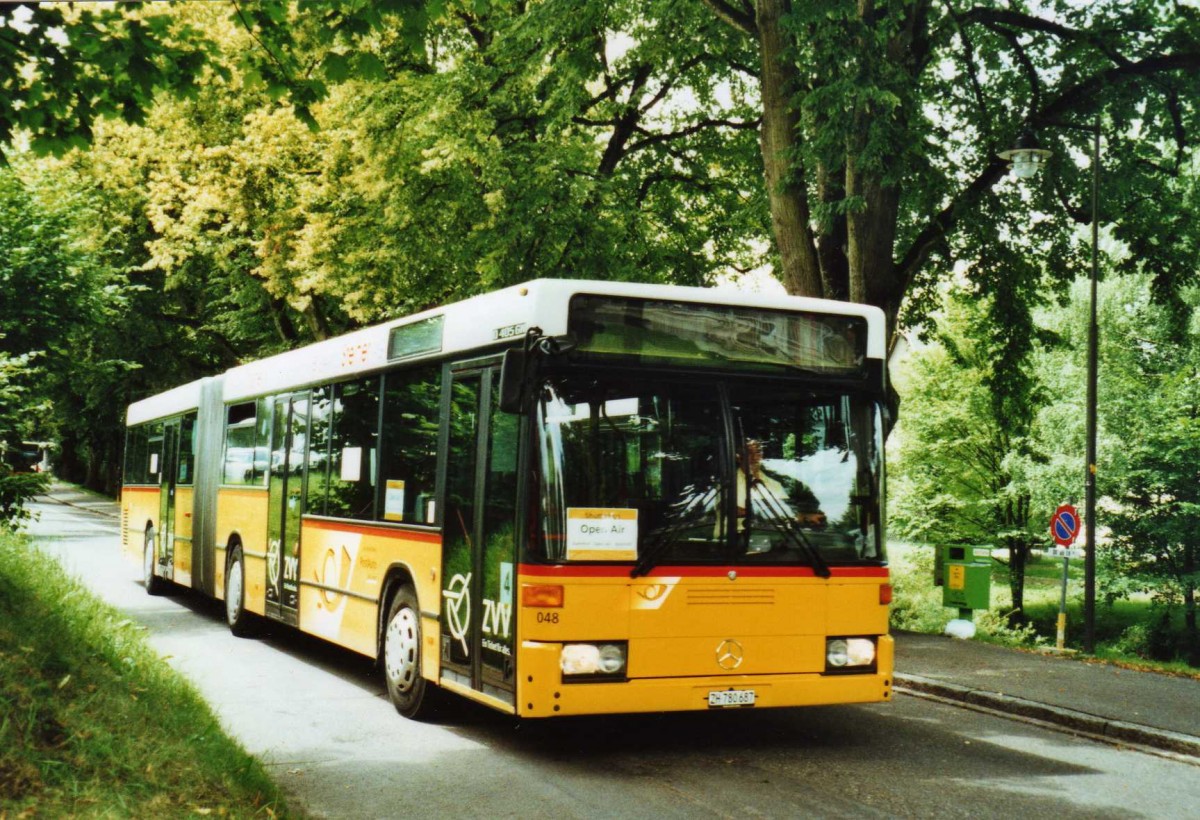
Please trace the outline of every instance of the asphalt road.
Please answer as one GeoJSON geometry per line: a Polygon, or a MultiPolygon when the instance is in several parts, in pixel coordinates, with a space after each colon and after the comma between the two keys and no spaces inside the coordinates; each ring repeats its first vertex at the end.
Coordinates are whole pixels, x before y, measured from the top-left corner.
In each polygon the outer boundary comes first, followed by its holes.
{"type": "Polygon", "coordinates": [[[408,722],[394,712],[369,661],[279,627],[254,640],[236,639],[225,629],[221,606],[187,592],[152,599],[141,586],[138,568],[119,559],[116,522],[79,509],[48,503],[35,505],[41,519],[29,528],[39,544],[101,596],[146,626],[152,646],[199,687],[230,733],[265,761],[298,807],[317,817],[795,817],[1195,817],[1200,800],[1200,767],[1092,742],[1015,721],[904,696],[887,705],[522,722],[461,702],[430,723],[408,722]]]}

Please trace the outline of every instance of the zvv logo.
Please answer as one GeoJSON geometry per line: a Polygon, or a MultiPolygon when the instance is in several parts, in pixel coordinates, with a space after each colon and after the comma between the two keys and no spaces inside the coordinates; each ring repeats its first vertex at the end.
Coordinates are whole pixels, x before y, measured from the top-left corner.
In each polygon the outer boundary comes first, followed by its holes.
{"type": "Polygon", "coordinates": [[[443,594],[446,604],[446,613],[447,627],[455,640],[459,641],[465,656],[469,656],[469,649],[467,641],[467,633],[469,628],[471,611],[469,592],[471,573],[465,576],[458,574],[453,577],[448,588],[443,590],[443,594]]]}

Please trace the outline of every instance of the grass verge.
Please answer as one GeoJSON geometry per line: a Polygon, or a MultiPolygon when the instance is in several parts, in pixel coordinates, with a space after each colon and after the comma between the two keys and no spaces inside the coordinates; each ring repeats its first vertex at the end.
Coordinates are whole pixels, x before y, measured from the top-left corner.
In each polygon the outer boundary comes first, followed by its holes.
{"type": "Polygon", "coordinates": [[[226,735],[197,691],[147,646],[140,627],[94,597],[25,538],[0,528],[0,818],[39,817],[133,817],[158,816],[289,817],[281,793],[258,762],[226,735]]]}
{"type": "MultiPolygon", "coordinates": [[[[1035,558],[1027,565],[1024,608],[1030,624],[1018,630],[1010,627],[1005,616],[1012,606],[1006,566],[995,563],[991,580],[991,610],[974,614],[979,640],[1005,645],[1029,648],[1053,646],[1055,642],[1062,571],[1061,559],[1035,558]]],[[[1104,662],[1128,668],[1200,679],[1200,671],[1179,660],[1164,660],[1146,656],[1147,633],[1162,616],[1146,596],[1096,604],[1096,651],[1094,657],[1080,659],[1104,662]]],[[[942,606],[943,589],[933,585],[933,547],[892,542],[889,546],[889,562],[895,595],[891,611],[892,628],[939,635],[958,611],[942,606]]],[[[1067,615],[1068,623],[1066,647],[1077,650],[1081,648],[1083,625],[1082,601],[1083,575],[1082,561],[1072,561],[1069,566],[1067,615]]]]}

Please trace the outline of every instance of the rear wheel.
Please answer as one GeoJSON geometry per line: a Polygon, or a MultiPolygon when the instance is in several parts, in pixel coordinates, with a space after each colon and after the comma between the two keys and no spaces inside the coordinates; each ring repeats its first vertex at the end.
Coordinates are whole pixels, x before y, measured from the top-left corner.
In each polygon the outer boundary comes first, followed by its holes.
{"type": "Polygon", "coordinates": [[[156,550],[156,537],[153,528],[148,527],[145,534],[143,561],[143,575],[144,585],[148,594],[153,595],[161,595],[165,590],[166,582],[155,573],[157,561],[156,550]]]}
{"type": "Polygon", "coordinates": [[[400,589],[392,600],[384,627],[383,646],[383,669],[390,699],[399,713],[406,717],[416,719],[429,716],[434,707],[435,686],[427,682],[421,675],[421,645],[422,639],[419,609],[415,592],[411,586],[406,585],[400,589]]]}
{"type": "Polygon", "coordinates": [[[255,634],[257,625],[253,615],[245,609],[245,572],[243,555],[240,548],[235,548],[230,558],[225,581],[225,605],[226,621],[233,635],[240,637],[248,637],[255,634]]]}

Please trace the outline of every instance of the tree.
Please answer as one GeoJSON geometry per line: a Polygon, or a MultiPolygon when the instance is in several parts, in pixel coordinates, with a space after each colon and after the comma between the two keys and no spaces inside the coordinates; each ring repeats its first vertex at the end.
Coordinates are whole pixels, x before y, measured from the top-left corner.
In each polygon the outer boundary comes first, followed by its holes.
{"type": "Polygon", "coordinates": [[[27,407],[26,383],[36,377],[36,371],[30,367],[31,356],[12,357],[0,350],[0,528],[9,527],[29,516],[24,505],[46,486],[46,477],[32,472],[16,470],[10,461],[13,454],[9,450],[14,444],[18,446],[22,437],[21,422],[22,411],[27,407]]]}
{"type": "Polygon", "coordinates": [[[378,23],[370,35],[327,36],[320,15],[291,16],[285,29],[258,15],[240,29],[203,26],[223,52],[279,54],[271,66],[327,65],[372,57],[386,70],[383,77],[351,75],[329,83],[305,115],[321,127],[311,132],[251,82],[256,67],[201,79],[196,99],[161,103],[147,120],[146,162],[154,165],[147,205],[155,231],[150,263],[176,281],[195,281],[216,274],[225,282],[249,275],[279,307],[302,314],[302,328],[280,335],[285,345],[542,275],[705,283],[731,268],[748,269],[761,263],[766,238],[763,199],[757,192],[753,89],[728,64],[737,41],[701,9],[662,1],[662,14],[643,16],[644,3],[575,4],[567,15],[558,3],[485,7],[456,3],[445,16],[425,21],[418,52],[401,30],[378,23]],[[727,93],[717,102],[712,80],[720,77],[727,93]]]}
{"type": "MultiPolygon", "coordinates": [[[[1086,135],[1052,128],[1059,121],[1107,116],[1112,173],[1105,186],[1106,214],[1121,214],[1130,236],[1150,220],[1192,146],[1200,70],[1200,11],[1182,5],[1111,0],[1082,4],[1058,0],[1038,4],[917,0],[825,0],[800,4],[782,0],[704,0],[717,16],[759,47],[763,161],[782,279],[790,292],[863,301],[880,306],[895,320],[906,300],[913,319],[938,302],[933,287],[970,248],[996,242],[997,208],[987,206],[999,194],[1027,214],[1037,210],[1054,229],[1043,236],[1071,237],[1061,222],[1089,219],[1078,171],[1065,162],[1025,201],[1007,195],[999,185],[1007,170],[995,152],[1010,146],[1024,129],[1036,130],[1061,156],[1079,152],[1086,135]],[[1138,148],[1138,144],[1174,147],[1165,161],[1138,148]]],[[[1164,284],[1195,271],[1181,270],[1171,249],[1141,245],[1148,258],[1160,260],[1164,284]]],[[[1046,241],[1050,271],[1070,271],[1071,243],[1055,237],[1046,241]]]]}
{"type": "MultiPolygon", "coordinates": [[[[1132,589],[1149,590],[1168,613],[1178,605],[1183,608],[1184,634],[1176,646],[1191,665],[1200,667],[1200,630],[1197,625],[1197,591],[1200,586],[1200,292],[1191,290],[1173,306],[1165,307],[1152,302],[1152,278],[1144,274],[1130,274],[1110,284],[1109,295],[1119,306],[1106,328],[1109,338],[1105,375],[1110,384],[1107,411],[1110,423],[1122,430],[1122,455],[1106,486],[1115,508],[1108,516],[1112,536],[1109,550],[1114,574],[1107,585],[1114,596],[1132,589]]],[[[1166,653],[1175,654],[1167,641],[1166,653]]]]}
{"type": "Polygon", "coordinates": [[[130,123],[140,122],[161,88],[184,94],[192,91],[194,78],[208,60],[207,41],[198,30],[182,25],[174,14],[146,12],[136,3],[82,5],[54,3],[0,6],[0,162],[4,162],[6,147],[17,134],[27,135],[34,152],[60,155],[72,148],[85,148],[91,141],[96,121],[105,117],[119,117],[130,123]]]}
{"type": "Polygon", "coordinates": [[[1043,460],[1033,436],[1033,421],[1042,396],[1030,361],[1037,336],[1030,315],[1011,310],[1019,300],[980,296],[971,289],[951,291],[934,333],[935,343],[916,349],[908,378],[899,382],[907,411],[900,421],[891,520],[898,534],[926,543],[988,544],[1007,552],[1012,605],[1011,620],[1023,621],[1025,568],[1034,547],[1045,539],[1037,533],[1042,511],[1035,508],[1032,487],[1021,479],[1020,465],[1029,460],[1043,460]],[[1001,321],[997,313],[1007,313],[1007,321],[1001,321]]]}

